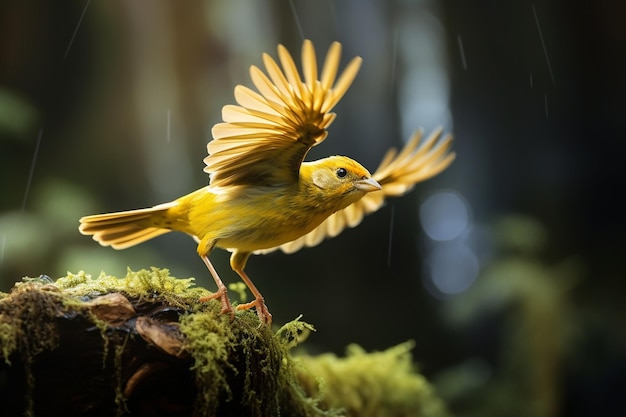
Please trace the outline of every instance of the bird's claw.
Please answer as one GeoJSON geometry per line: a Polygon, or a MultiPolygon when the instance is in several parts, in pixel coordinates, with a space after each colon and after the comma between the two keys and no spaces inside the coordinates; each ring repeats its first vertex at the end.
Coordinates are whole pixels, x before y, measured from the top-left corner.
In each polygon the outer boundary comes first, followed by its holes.
{"type": "Polygon", "coordinates": [[[263,298],[257,298],[250,302],[242,304],[237,305],[237,310],[247,310],[254,307],[255,308],[260,321],[268,326],[271,325],[272,320],[272,316],[267,307],[265,303],[263,298]]]}
{"type": "Polygon", "coordinates": [[[227,294],[227,291],[225,287],[221,287],[217,292],[206,296],[200,297],[199,302],[207,302],[211,300],[219,298],[221,303],[221,314],[229,314],[231,321],[234,320],[235,313],[227,294]]]}

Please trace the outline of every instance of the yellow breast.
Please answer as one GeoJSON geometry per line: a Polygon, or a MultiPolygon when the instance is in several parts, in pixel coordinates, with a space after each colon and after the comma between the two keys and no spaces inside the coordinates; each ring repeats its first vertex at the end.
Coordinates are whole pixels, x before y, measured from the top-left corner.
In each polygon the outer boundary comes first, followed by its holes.
{"type": "Polygon", "coordinates": [[[172,224],[170,228],[187,233],[201,239],[207,238],[217,241],[216,246],[224,248],[235,248],[245,252],[274,247],[298,238],[314,229],[334,211],[323,204],[312,202],[310,198],[303,198],[299,194],[297,184],[283,187],[270,187],[222,191],[206,187],[179,199],[177,205],[168,210],[168,217],[172,224]]]}

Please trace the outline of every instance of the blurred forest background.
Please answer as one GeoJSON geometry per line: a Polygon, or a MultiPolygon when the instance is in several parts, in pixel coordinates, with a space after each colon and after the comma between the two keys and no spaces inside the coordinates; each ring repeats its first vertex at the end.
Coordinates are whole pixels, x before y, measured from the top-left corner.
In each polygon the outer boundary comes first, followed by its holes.
{"type": "MultiPolygon", "coordinates": [[[[78,219],[83,215],[150,206],[177,198],[208,183],[202,162],[212,125],[220,120],[220,107],[234,102],[233,86],[249,83],[248,67],[261,64],[262,51],[276,56],[276,44],[283,43],[298,58],[303,37],[312,39],[320,56],[334,39],[343,43],[343,63],[358,54],[365,59],[360,74],[338,107],[328,140],[311,152],[309,160],[336,153],[352,156],[373,171],[388,147],[399,146],[420,126],[428,132],[439,125],[454,133],[457,159],[446,172],[423,184],[338,237],[289,256],[279,253],[250,259],[247,270],[264,295],[278,325],[300,315],[319,329],[307,342],[308,350],[342,352],[348,343],[358,343],[368,350],[381,349],[413,338],[417,365],[434,383],[454,414],[461,416],[625,416],[626,344],[624,180],[626,65],[626,2],[603,0],[593,2],[545,0],[475,1],[428,0],[364,1],[302,0],[230,1],[0,1],[0,291],[7,291],[23,276],[60,276],[80,270],[123,276],[128,268],[168,267],[176,277],[196,277],[199,286],[214,287],[190,237],[173,233],[119,253],[77,233],[78,219]]],[[[236,282],[225,251],[216,251],[211,257],[226,282],[236,282]]]]}

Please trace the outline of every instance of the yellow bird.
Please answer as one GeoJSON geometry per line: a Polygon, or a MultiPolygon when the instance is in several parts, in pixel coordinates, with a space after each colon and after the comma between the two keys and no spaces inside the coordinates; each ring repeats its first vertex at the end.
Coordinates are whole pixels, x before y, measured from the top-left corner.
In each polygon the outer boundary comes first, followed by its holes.
{"type": "Polygon", "coordinates": [[[223,122],[213,127],[204,169],[210,176],[209,185],[173,201],[150,208],[81,217],[79,230],[104,246],[125,249],[171,231],[180,231],[191,235],[198,243],[197,252],[206,265],[217,286],[217,292],[200,300],[220,299],[223,313],[234,314],[225,286],[208,258],[215,246],[231,251],[230,265],[256,297],[252,302],[238,305],[237,309],[255,308],[261,322],[270,324],[272,317],[261,294],[244,271],[249,256],[254,253],[267,253],[279,248],[288,253],[319,244],[324,238],[336,236],[346,227],[355,227],[365,215],[380,209],[386,197],[405,194],[417,183],[438,174],[452,162],[454,155],[450,150],[452,138],[438,130],[423,141],[421,131],[416,132],[399,154],[393,149],[388,152],[373,175],[359,163],[345,156],[333,156],[315,161],[303,162],[309,149],[323,141],[335,116],[331,111],[352,83],[360,67],[361,57],[354,57],[336,80],[342,46],[336,42],[329,48],[319,77],[314,47],[311,41],[305,39],[302,49],[302,78],[285,46],[278,45],[279,64],[267,54],[262,55],[266,73],[253,65],[249,71],[257,92],[239,84],[233,92],[238,105],[225,105],[222,110],[223,122]]]}

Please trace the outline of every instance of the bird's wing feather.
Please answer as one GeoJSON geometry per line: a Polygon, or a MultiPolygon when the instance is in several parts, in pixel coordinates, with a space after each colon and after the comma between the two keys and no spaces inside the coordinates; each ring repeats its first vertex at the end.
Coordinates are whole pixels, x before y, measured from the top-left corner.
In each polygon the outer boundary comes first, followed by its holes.
{"type": "Polygon", "coordinates": [[[336,81],[342,46],[336,42],[329,47],[319,80],[315,51],[311,42],[305,39],[302,50],[303,80],[300,75],[292,57],[282,45],[278,46],[279,64],[267,54],[262,55],[266,72],[252,65],[250,72],[251,79],[258,92],[240,85],[235,88],[235,99],[238,105],[225,105],[222,110],[223,123],[216,124],[212,130],[213,140],[208,143],[207,148],[209,154],[205,159],[205,172],[210,173],[210,184],[217,187],[247,185],[258,185],[262,186],[291,183],[297,181],[301,163],[309,149],[323,141],[327,135],[326,128],[334,121],[335,114],[330,112],[347,90],[358,72],[361,61],[360,57],[353,58],[336,81]]]}
{"type": "Polygon", "coordinates": [[[417,131],[407,143],[399,154],[394,148],[387,152],[372,177],[381,184],[382,190],[368,193],[360,200],[330,216],[316,228],[307,234],[297,239],[279,246],[255,252],[263,254],[280,249],[286,253],[293,253],[304,247],[314,246],[322,242],[325,238],[335,237],[347,227],[356,227],[366,215],[376,211],[382,207],[386,198],[403,195],[412,189],[417,182],[423,181],[440,173],[454,160],[455,154],[450,151],[452,143],[452,136],[448,134],[441,138],[442,130],[438,129],[432,133],[429,137],[422,141],[422,131],[417,131]]]}

